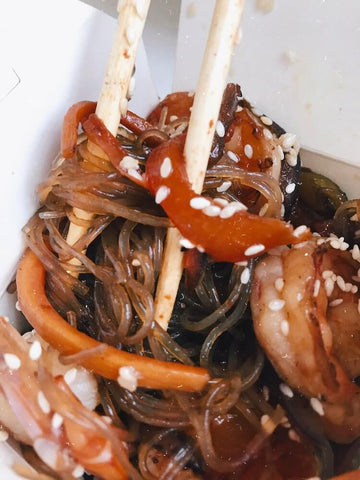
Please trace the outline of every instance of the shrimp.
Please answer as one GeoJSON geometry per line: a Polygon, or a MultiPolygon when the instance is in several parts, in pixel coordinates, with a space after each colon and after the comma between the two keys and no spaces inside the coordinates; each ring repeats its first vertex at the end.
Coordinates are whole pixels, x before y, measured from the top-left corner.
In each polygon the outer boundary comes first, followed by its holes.
{"type": "Polygon", "coordinates": [[[292,248],[281,247],[272,251],[260,260],[255,270],[251,301],[251,305],[254,327],[257,338],[280,377],[286,381],[288,385],[309,398],[311,407],[320,415],[324,425],[324,429],[329,438],[339,443],[349,443],[360,435],[360,389],[353,380],[360,375],[360,323],[358,281],[359,257],[359,250],[356,245],[351,251],[348,244],[342,239],[332,235],[327,239],[314,236],[311,240],[297,245],[292,248]]]}
{"type": "Polygon", "coordinates": [[[85,470],[105,480],[126,480],[129,474],[132,478],[140,478],[129,461],[127,441],[129,437],[127,432],[112,425],[109,419],[84,406],[72,392],[66,382],[63,375],[53,376],[47,368],[45,355],[38,343],[33,342],[32,345],[13,328],[4,317],[0,317],[0,379],[1,403],[7,408],[0,411],[0,421],[4,429],[9,430],[16,440],[32,446],[39,458],[61,478],[68,479],[80,477],[85,470]]]}

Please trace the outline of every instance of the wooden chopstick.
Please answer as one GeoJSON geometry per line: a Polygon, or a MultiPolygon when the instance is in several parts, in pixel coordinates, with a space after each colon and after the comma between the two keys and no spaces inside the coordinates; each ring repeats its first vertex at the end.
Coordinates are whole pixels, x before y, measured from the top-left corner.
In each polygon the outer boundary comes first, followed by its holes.
{"type": "MultiPolygon", "coordinates": [[[[187,174],[195,192],[201,193],[222,98],[230,66],[233,49],[239,37],[238,32],[244,5],[244,0],[217,0],[214,11],[206,48],[193,104],[184,151],[186,163],[187,174]]],[[[183,258],[180,245],[181,236],[177,229],[173,228],[168,230],[163,259],[155,300],[155,320],[166,330],[171,316],[183,270],[182,262],[183,258]]]]}

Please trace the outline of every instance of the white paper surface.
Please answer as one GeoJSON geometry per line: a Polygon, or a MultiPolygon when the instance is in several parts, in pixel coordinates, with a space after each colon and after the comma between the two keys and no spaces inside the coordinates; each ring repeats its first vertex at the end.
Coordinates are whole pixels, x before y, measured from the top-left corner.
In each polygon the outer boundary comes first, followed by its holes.
{"type": "MultiPolygon", "coordinates": [[[[0,2],[0,43],[3,47],[0,51],[0,128],[2,140],[2,156],[0,202],[0,223],[1,227],[0,246],[0,297],[14,271],[22,246],[22,237],[20,230],[37,206],[35,187],[45,176],[51,162],[59,150],[62,119],[67,107],[80,100],[97,100],[115,30],[116,20],[77,0],[17,0],[13,2],[0,2]]],[[[146,113],[158,101],[142,46],[137,59],[135,96],[131,101],[131,108],[139,114],[146,113]]]]}
{"type": "MultiPolygon", "coordinates": [[[[348,160],[360,166],[360,136],[360,59],[359,55],[360,35],[360,9],[358,0],[274,0],[272,12],[266,13],[256,8],[257,0],[246,0],[242,24],[242,40],[236,48],[229,79],[241,85],[244,96],[286,129],[297,134],[302,144],[331,155],[348,160]]],[[[183,0],[182,7],[174,89],[195,89],[213,8],[214,0],[183,0]]]]}

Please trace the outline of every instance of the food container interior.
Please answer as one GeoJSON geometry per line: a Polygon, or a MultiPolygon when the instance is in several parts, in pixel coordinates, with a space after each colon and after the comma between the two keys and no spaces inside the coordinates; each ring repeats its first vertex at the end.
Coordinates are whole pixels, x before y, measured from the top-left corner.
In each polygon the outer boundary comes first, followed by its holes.
{"type": "MultiPolygon", "coordinates": [[[[13,296],[6,293],[6,288],[14,276],[16,265],[23,248],[21,228],[37,208],[36,185],[45,177],[51,163],[59,151],[62,117],[69,106],[79,100],[97,100],[116,24],[116,2],[108,0],[89,1],[69,0],[18,0],[0,4],[0,41],[6,48],[1,49],[0,122],[3,139],[3,160],[0,195],[0,214],[2,229],[0,240],[0,257],[2,268],[0,275],[0,314],[8,316],[19,329],[23,328],[22,320],[14,305],[13,296]]],[[[300,2],[246,0],[240,38],[233,57],[229,81],[239,83],[246,98],[285,129],[297,134],[303,149],[303,164],[329,176],[351,197],[358,195],[360,180],[359,162],[360,140],[360,64],[358,60],[358,46],[360,42],[360,11],[357,0],[347,0],[346,5],[340,0],[304,0],[300,2]]],[[[129,108],[144,116],[160,98],[175,90],[195,90],[197,82],[214,0],[153,0],[136,64],[136,89],[129,108]]],[[[1,479],[6,480],[17,478],[8,467],[1,466],[1,479]]],[[[0,463],[11,463],[12,459],[7,450],[0,450],[0,463]]]]}

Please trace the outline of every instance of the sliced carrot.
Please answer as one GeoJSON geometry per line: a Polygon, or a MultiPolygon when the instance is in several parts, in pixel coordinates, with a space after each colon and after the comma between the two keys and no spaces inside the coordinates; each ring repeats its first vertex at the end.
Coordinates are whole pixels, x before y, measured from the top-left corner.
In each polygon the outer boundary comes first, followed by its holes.
{"type": "MultiPolygon", "coordinates": [[[[77,353],[85,349],[91,349],[103,344],[70,326],[53,308],[46,296],[45,289],[45,270],[40,261],[32,251],[27,249],[21,259],[19,265],[16,279],[18,292],[19,303],[22,311],[29,322],[42,338],[64,355],[69,355],[77,353]]],[[[186,391],[201,391],[209,379],[209,374],[207,370],[199,367],[189,366],[178,363],[161,361],[118,350],[113,347],[107,345],[103,353],[83,358],[80,362],[84,367],[107,378],[116,380],[119,375],[119,368],[126,366],[132,366],[138,373],[138,386],[156,389],[170,389],[186,391]]]]}

